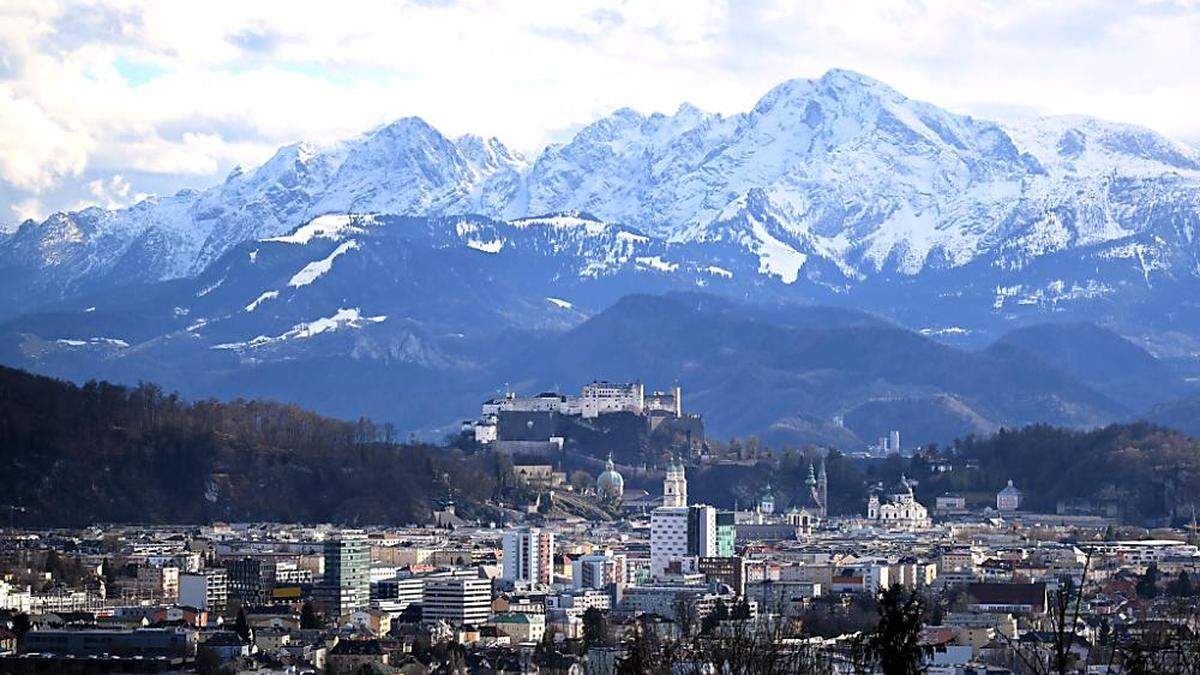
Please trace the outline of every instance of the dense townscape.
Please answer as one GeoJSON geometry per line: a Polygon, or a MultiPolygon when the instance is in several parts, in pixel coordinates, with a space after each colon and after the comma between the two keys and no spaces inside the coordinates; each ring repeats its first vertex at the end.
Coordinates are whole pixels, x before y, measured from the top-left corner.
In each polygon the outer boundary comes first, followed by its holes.
{"type": "Polygon", "coordinates": [[[930,492],[925,483],[973,469],[973,459],[902,445],[899,430],[849,458],[817,447],[786,459],[770,449],[723,445],[705,439],[700,415],[685,411],[683,387],[648,392],[641,383],[597,382],[574,394],[507,395],[488,400],[455,441],[491,464],[499,490],[483,504],[450,484],[416,520],[406,525],[230,522],[184,525],[118,524],[49,529],[23,524],[37,515],[13,502],[0,543],[0,672],[231,672],[428,673],[929,672],[944,675],[1071,672],[1194,672],[1200,652],[1194,636],[1200,557],[1194,521],[1180,517],[1137,521],[1100,499],[1059,501],[1054,510],[1011,479],[996,491],[930,492]],[[689,493],[689,475],[720,465],[774,467],[781,480],[788,461],[804,480],[798,490],[763,484],[755,498],[729,507],[704,504],[689,493]],[[580,425],[594,430],[643,425],[646,431],[673,428],[649,454],[621,444],[618,432],[595,471],[565,470],[572,454],[598,450],[578,443],[580,425]],[[888,467],[874,484],[839,485],[829,468],[851,460],[888,467]]]}
{"type": "Polygon", "coordinates": [[[219,675],[1200,675],[1200,0],[907,0],[525,0],[169,2],[150,0],[0,0],[0,675],[166,673],[219,675]]]}

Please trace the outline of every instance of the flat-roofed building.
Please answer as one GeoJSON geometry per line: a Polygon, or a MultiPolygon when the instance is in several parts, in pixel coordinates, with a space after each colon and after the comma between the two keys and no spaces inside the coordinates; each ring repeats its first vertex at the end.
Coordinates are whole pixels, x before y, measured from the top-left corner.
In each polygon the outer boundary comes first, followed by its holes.
{"type": "Polygon", "coordinates": [[[445,577],[432,577],[426,579],[422,598],[422,621],[429,623],[445,621],[453,626],[469,625],[478,626],[487,622],[491,614],[492,587],[490,580],[479,578],[445,577]]]}
{"type": "Polygon", "coordinates": [[[222,611],[226,608],[228,600],[228,581],[226,569],[221,568],[209,568],[200,573],[180,575],[179,580],[179,600],[180,604],[208,611],[222,611]]]}
{"type": "Polygon", "coordinates": [[[136,629],[51,629],[30,630],[23,638],[22,651],[26,653],[65,655],[83,657],[113,654],[117,655],[151,657],[186,657],[195,652],[196,634],[192,628],[140,628],[136,629]]]}

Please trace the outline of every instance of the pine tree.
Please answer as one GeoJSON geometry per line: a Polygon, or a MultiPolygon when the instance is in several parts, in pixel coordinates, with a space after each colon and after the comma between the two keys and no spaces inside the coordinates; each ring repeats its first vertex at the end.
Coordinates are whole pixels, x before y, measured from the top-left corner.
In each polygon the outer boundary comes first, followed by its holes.
{"type": "Polygon", "coordinates": [[[1171,594],[1178,597],[1188,597],[1194,594],[1194,589],[1189,575],[1186,570],[1181,570],[1177,578],[1171,584],[1171,594]]]}
{"type": "Polygon", "coordinates": [[[1159,571],[1156,563],[1151,562],[1148,566],[1144,574],[1139,577],[1136,587],[1136,591],[1139,597],[1146,599],[1153,599],[1158,597],[1159,591],[1158,587],[1159,579],[1159,571]]]}
{"type": "Polygon", "coordinates": [[[311,602],[307,601],[303,604],[300,616],[300,627],[303,629],[319,629],[323,628],[323,623],[317,615],[311,602]]]}
{"type": "Polygon", "coordinates": [[[706,634],[710,633],[719,626],[721,622],[729,619],[729,611],[726,605],[722,599],[717,599],[712,612],[703,618],[701,631],[706,634]]]}
{"type": "Polygon", "coordinates": [[[751,618],[751,611],[748,597],[743,596],[742,600],[737,604],[732,614],[732,618],[736,620],[747,620],[751,618]]]}
{"type": "Polygon", "coordinates": [[[611,641],[608,621],[601,609],[593,607],[586,610],[582,615],[583,629],[583,639],[586,649],[598,646],[608,646],[611,641]]]}
{"type": "Polygon", "coordinates": [[[919,642],[923,623],[924,602],[917,593],[908,591],[899,586],[893,586],[883,591],[879,597],[879,622],[874,633],[869,639],[869,651],[878,662],[883,672],[888,675],[914,675],[924,671],[923,662],[929,650],[919,642]]]}
{"type": "Polygon", "coordinates": [[[26,633],[30,630],[31,626],[29,615],[24,613],[17,613],[12,620],[12,630],[19,638],[23,638],[26,633]]]}
{"type": "Polygon", "coordinates": [[[244,640],[249,641],[250,637],[250,628],[243,608],[239,608],[237,613],[234,627],[234,631],[244,640]]]}
{"type": "Polygon", "coordinates": [[[541,639],[535,648],[535,652],[540,655],[552,654],[555,650],[555,636],[556,632],[551,625],[545,630],[541,639]]]}
{"type": "Polygon", "coordinates": [[[60,562],[58,553],[53,549],[49,549],[45,557],[44,566],[43,571],[51,574],[57,576],[58,570],[61,564],[60,562]]]}

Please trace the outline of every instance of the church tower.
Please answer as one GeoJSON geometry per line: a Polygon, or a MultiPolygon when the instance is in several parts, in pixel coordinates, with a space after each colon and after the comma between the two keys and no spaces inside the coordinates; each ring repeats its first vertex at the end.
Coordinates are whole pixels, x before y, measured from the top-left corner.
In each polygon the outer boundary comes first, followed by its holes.
{"type": "Polygon", "coordinates": [[[663,487],[663,507],[682,507],[688,505],[687,492],[687,483],[683,464],[672,458],[667,467],[663,487]]]}
{"type": "Polygon", "coordinates": [[[828,500],[829,496],[828,489],[828,479],[826,469],[825,459],[821,458],[817,479],[817,488],[822,517],[827,517],[828,513],[828,500]]]}
{"type": "Polygon", "coordinates": [[[773,515],[775,511],[775,500],[770,483],[768,483],[761,498],[759,509],[762,514],[769,515],[773,515]]]}

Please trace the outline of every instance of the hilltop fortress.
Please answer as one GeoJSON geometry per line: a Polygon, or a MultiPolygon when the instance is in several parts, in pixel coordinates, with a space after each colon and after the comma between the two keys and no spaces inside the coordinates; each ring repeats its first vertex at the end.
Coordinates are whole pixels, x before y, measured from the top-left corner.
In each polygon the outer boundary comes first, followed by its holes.
{"type": "MultiPolygon", "coordinates": [[[[601,433],[613,439],[624,439],[626,444],[638,441],[643,436],[668,436],[689,445],[704,442],[703,425],[699,416],[683,413],[682,388],[677,384],[669,390],[647,393],[642,382],[619,383],[597,380],[583,386],[579,395],[566,395],[555,392],[545,392],[532,396],[521,396],[511,392],[483,402],[480,419],[464,422],[464,431],[471,434],[478,443],[492,447],[498,451],[543,454],[562,450],[564,444],[572,440],[585,444],[590,433],[601,433]],[[622,428],[627,434],[614,433],[622,428]]],[[[635,448],[608,448],[619,452],[635,448]]]]}

